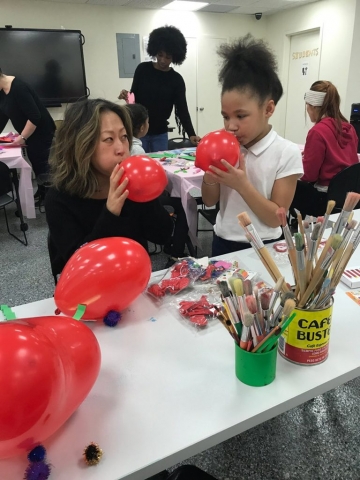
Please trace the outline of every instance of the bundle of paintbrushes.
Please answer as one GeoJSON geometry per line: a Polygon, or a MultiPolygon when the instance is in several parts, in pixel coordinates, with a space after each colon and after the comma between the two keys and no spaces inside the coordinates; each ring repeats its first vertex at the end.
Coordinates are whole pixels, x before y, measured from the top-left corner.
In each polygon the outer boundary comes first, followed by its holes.
{"type": "MultiPolygon", "coordinates": [[[[303,221],[300,214],[298,216],[299,232],[294,234],[293,238],[288,227],[284,208],[279,208],[277,212],[279,222],[282,227],[295,282],[294,289],[296,303],[299,308],[312,309],[323,308],[330,304],[332,297],[350,258],[360,242],[360,224],[352,220],[353,210],[360,200],[360,195],[350,191],[346,197],[343,207],[321,253],[319,247],[324,231],[329,225],[329,217],[335,205],[335,201],[328,201],[325,217],[318,217],[315,223],[311,217],[309,222],[303,221]]],[[[252,224],[249,215],[245,212],[238,215],[239,223],[244,229],[247,238],[259,256],[272,278],[277,280],[281,274],[277,270],[271,257],[252,224]]]]}
{"type": "Polygon", "coordinates": [[[291,314],[295,307],[294,293],[290,291],[282,293],[284,278],[280,276],[274,288],[253,286],[250,280],[244,280],[234,275],[227,280],[218,283],[222,296],[222,307],[217,309],[217,317],[223,324],[240,348],[255,353],[262,353],[270,351],[274,346],[282,333],[295,316],[291,314]]]}

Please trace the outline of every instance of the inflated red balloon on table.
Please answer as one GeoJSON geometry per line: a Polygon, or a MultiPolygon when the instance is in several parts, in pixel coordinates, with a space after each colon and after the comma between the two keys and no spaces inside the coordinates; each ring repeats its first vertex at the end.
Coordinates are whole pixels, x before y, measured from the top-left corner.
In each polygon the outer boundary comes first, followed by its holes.
{"type": "Polygon", "coordinates": [[[14,320],[0,323],[0,427],[0,458],[5,458],[19,454],[26,454],[35,446],[45,440],[62,426],[88,395],[97,378],[100,368],[101,358],[100,347],[94,334],[85,324],[67,317],[46,316],[14,320]]]}
{"type": "Polygon", "coordinates": [[[162,165],[156,160],[144,155],[136,155],[128,158],[121,163],[121,165],[124,169],[124,175],[128,178],[129,182],[127,186],[129,193],[128,198],[136,202],[147,202],[153,200],[161,195],[168,183],[166,173],[162,165]]]}
{"type": "Polygon", "coordinates": [[[212,165],[222,170],[226,171],[227,169],[220,162],[220,160],[224,159],[234,167],[239,159],[240,151],[240,145],[235,135],[225,130],[218,130],[209,133],[204,136],[199,143],[196,150],[195,166],[205,171],[209,171],[209,166],[212,165]]]}
{"type": "Polygon", "coordinates": [[[62,313],[69,316],[74,316],[79,304],[85,305],[86,309],[82,319],[88,319],[93,320],[102,319],[110,310],[121,311],[130,305],[145,289],[149,281],[152,269],[149,255],[142,245],[131,239],[123,237],[110,237],[100,239],[87,243],[76,251],[67,262],[61,274],[54,293],[55,303],[62,313]]]}

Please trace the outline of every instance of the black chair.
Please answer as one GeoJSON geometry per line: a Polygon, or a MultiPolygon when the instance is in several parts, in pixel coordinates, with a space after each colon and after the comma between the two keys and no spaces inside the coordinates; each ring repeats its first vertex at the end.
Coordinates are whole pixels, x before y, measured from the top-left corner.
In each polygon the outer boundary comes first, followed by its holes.
{"type": "MultiPolygon", "coordinates": [[[[220,207],[219,206],[219,201],[214,208],[207,208],[203,203],[202,208],[198,208],[198,226],[199,224],[199,215],[203,216],[212,226],[214,226],[216,222],[216,217],[220,207]]],[[[212,231],[213,229],[214,228],[206,229],[201,229],[197,227],[197,232],[206,231],[212,231]]]]}
{"type": "Polygon", "coordinates": [[[28,244],[26,233],[28,226],[24,221],[19,197],[18,188],[18,182],[17,173],[16,169],[11,169],[4,163],[0,161],[0,209],[4,210],[4,212],[7,230],[10,235],[24,245],[27,246],[28,244]],[[23,240],[10,231],[6,209],[6,206],[13,202],[16,204],[20,219],[20,228],[23,233],[24,239],[23,240]],[[15,188],[15,194],[13,193],[15,188]]]}
{"type": "MultiPolygon", "coordinates": [[[[340,212],[343,206],[346,196],[347,192],[353,192],[360,193],[360,163],[358,163],[346,168],[334,176],[330,182],[328,189],[327,196],[327,200],[333,200],[337,203],[332,213],[340,212]]],[[[360,208],[360,202],[356,205],[355,209],[360,208]]]]}
{"type": "Polygon", "coordinates": [[[184,148],[194,147],[194,144],[187,138],[179,137],[177,138],[173,138],[168,140],[168,150],[172,150],[184,148]]]}

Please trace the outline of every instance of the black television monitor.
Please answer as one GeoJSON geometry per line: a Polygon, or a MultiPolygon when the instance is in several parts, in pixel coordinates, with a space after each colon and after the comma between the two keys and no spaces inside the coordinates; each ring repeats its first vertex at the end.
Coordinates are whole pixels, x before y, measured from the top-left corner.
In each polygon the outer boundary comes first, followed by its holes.
{"type": "Polygon", "coordinates": [[[45,106],[59,106],[63,103],[72,103],[88,95],[86,83],[83,49],[84,38],[80,30],[56,30],[34,29],[0,28],[0,67],[4,74],[18,77],[31,86],[39,96],[45,106]]]}

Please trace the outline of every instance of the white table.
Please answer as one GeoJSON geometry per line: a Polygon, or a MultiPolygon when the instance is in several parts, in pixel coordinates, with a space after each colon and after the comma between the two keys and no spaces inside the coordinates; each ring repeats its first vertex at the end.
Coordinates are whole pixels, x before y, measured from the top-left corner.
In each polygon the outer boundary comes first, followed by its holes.
{"type": "Polygon", "coordinates": [[[35,209],[34,195],[31,176],[32,172],[32,168],[26,161],[22,155],[21,148],[5,148],[0,151],[0,161],[6,164],[10,168],[20,169],[19,192],[20,201],[24,216],[28,218],[36,218],[35,209]]]}
{"type": "MultiPolygon", "coordinates": [[[[360,372],[360,324],[359,319],[360,307],[343,293],[348,289],[340,283],[335,296],[329,358],[322,364],[310,367],[297,366],[278,356],[277,375],[274,383],[262,388],[249,387],[238,381],[234,371],[234,347],[228,334],[220,323],[201,333],[184,326],[169,307],[157,308],[146,295],[137,299],[126,313],[120,325],[112,330],[102,325],[90,325],[97,337],[102,351],[102,365],[99,377],[88,397],[62,428],[44,443],[47,449],[49,462],[53,465],[51,480],[143,480],[149,476],[263,422],[358,376],[360,372]],[[85,467],[81,459],[83,448],[92,441],[97,442],[105,453],[97,467],[85,467]]],[[[55,308],[53,298],[13,308],[19,318],[52,314],[55,308]]],[[[0,461],[0,479],[21,479],[27,463],[25,452],[23,457],[0,461]]],[[[225,257],[243,261],[246,267],[262,272],[264,268],[252,249],[225,257]]],[[[290,281],[290,267],[280,267],[290,281]]],[[[360,264],[360,250],[351,264],[360,264]]],[[[360,212],[356,211],[355,218],[360,219],[360,212]]],[[[270,280],[265,273],[262,278],[270,280]]]]}

